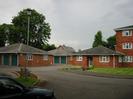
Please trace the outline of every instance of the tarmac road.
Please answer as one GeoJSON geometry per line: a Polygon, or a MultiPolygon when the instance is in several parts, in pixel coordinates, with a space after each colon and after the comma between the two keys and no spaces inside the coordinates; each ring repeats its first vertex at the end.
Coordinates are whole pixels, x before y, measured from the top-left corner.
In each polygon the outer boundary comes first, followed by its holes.
{"type": "Polygon", "coordinates": [[[55,91],[57,99],[133,99],[133,79],[125,79],[109,78],[99,77],[83,75],[73,73],[65,72],[58,70],[62,66],[52,66],[48,67],[34,68],[29,69],[40,77],[40,79],[46,80],[48,81],[46,85],[42,85],[42,87],[50,89],[52,89],[55,91]]]}

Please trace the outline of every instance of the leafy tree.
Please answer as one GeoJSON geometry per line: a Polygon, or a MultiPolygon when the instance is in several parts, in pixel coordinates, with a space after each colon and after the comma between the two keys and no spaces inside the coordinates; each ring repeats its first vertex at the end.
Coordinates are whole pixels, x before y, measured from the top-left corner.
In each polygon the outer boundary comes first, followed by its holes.
{"type": "Polygon", "coordinates": [[[116,40],[116,36],[115,35],[113,36],[109,36],[111,37],[107,38],[107,47],[111,49],[115,50],[116,40]]]}
{"type": "Polygon", "coordinates": [[[116,36],[114,35],[115,36],[110,36],[109,39],[108,37],[106,41],[103,41],[102,38],[102,32],[100,31],[99,30],[95,36],[94,42],[93,43],[93,47],[96,47],[100,45],[104,46],[113,50],[115,50],[116,40],[116,36]]]}
{"type": "Polygon", "coordinates": [[[103,46],[107,47],[108,43],[106,41],[102,41],[102,46],[103,46]]]}
{"type": "Polygon", "coordinates": [[[5,45],[7,42],[9,33],[9,29],[7,28],[11,25],[6,24],[2,24],[1,26],[0,24],[0,47],[6,46],[5,45]]]}
{"type": "Polygon", "coordinates": [[[26,9],[25,9],[19,12],[17,16],[15,16],[12,20],[12,25],[13,25],[11,30],[9,42],[14,43],[25,43],[26,45],[27,41],[27,35],[28,25],[27,27],[28,23],[28,18],[29,16],[30,17],[30,22],[29,35],[30,39],[29,37],[29,45],[42,49],[43,49],[43,47],[48,41],[49,38],[50,40],[50,36],[51,32],[50,34],[51,31],[49,23],[46,22],[45,16],[39,13],[35,10],[33,9],[28,9],[30,8],[26,9]],[[32,15],[28,16],[28,14],[26,13],[30,10],[32,15]]]}
{"type": "Polygon", "coordinates": [[[99,45],[103,45],[102,34],[101,30],[100,32],[99,30],[95,36],[95,38],[93,44],[93,48],[99,46],[99,45]]]}
{"type": "Polygon", "coordinates": [[[18,28],[11,24],[11,25],[8,26],[8,31],[9,31],[8,35],[8,39],[7,39],[9,44],[20,43],[24,43],[20,41],[22,41],[22,39],[25,39],[21,37],[19,33],[20,33],[18,28]]]}
{"type": "Polygon", "coordinates": [[[53,44],[49,45],[51,44],[47,44],[43,46],[45,47],[43,49],[46,51],[48,51],[56,49],[56,46],[53,44]]]}

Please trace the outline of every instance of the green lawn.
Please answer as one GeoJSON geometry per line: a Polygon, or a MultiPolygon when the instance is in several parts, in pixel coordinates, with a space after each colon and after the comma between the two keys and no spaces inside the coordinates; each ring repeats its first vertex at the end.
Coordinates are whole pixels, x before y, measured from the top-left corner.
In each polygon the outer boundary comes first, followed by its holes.
{"type": "MultiPolygon", "coordinates": [[[[85,71],[91,72],[102,73],[117,75],[133,75],[133,68],[91,68],[85,71]]],[[[82,72],[83,71],[81,66],[66,66],[61,70],[68,71],[81,71],[82,72]]]]}
{"type": "Polygon", "coordinates": [[[17,81],[28,87],[32,86],[40,80],[38,80],[37,79],[30,77],[25,77],[27,78],[23,77],[18,77],[20,78],[16,78],[17,81]]]}
{"type": "Polygon", "coordinates": [[[133,68],[94,68],[87,71],[91,72],[90,71],[92,72],[103,73],[111,74],[122,75],[133,75],[133,68]]]}

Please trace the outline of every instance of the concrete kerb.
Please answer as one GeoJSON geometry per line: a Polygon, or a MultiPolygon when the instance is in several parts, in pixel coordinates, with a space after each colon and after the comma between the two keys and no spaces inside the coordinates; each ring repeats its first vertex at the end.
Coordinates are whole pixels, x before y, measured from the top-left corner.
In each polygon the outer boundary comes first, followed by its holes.
{"type": "MultiPolygon", "coordinates": [[[[20,72],[19,74],[20,68],[20,67],[4,66],[1,66],[0,68],[1,68],[0,72],[0,76],[8,76],[14,78],[20,77],[20,72]]],[[[33,75],[31,76],[34,76],[37,80],[38,81],[33,84],[34,86],[39,85],[43,83],[47,83],[48,81],[47,80],[43,80],[33,72],[31,71],[29,72],[33,75]]]]}
{"type": "MultiPolygon", "coordinates": [[[[33,85],[33,86],[37,86],[43,83],[47,83],[47,81],[46,80],[42,80],[42,79],[38,77],[40,76],[36,76],[38,75],[34,73],[30,71],[29,71],[31,76],[37,80],[33,85]]],[[[22,76],[21,75],[20,71],[13,71],[11,72],[15,78],[22,76]]]]}
{"type": "Polygon", "coordinates": [[[133,76],[127,75],[116,75],[103,73],[90,72],[86,71],[72,70],[63,70],[61,71],[67,72],[74,73],[82,75],[91,76],[101,77],[110,78],[123,79],[133,79],[133,76]]]}
{"type": "MultiPolygon", "coordinates": [[[[8,76],[15,78],[17,78],[21,76],[19,71],[12,71],[5,74],[4,72],[3,75],[8,76]]],[[[36,75],[33,73],[31,73],[32,77],[34,77],[37,81],[32,85],[34,86],[38,85],[38,84],[43,82],[44,81],[40,80],[40,78],[36,75]]]]}

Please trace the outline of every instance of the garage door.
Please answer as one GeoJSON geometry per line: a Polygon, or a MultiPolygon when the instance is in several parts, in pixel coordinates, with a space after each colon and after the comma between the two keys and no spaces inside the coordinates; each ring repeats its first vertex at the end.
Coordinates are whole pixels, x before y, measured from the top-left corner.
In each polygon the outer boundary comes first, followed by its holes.
{"type": "Polygon", "coordinates": [[[7,54],[6,53],[3,57],[3,64],[5,65],[9,65],[9,55],[7,54]]]}
{"type": "Polygon", "coordinates": [[[55,64],[59,64],[60,63],[60,59],[59,56],[54,56],[54,62],[55,64]]]}
{"type": "Polygon", "coordinates": [[[66,64],[66,56],[61,56],[61,64],[66,64]]]}
{"type": "Polygon", "coordinates": [[[13,66],[17,66],[17,55],[12,55],[12,56],[11,60],[12,58],[12,64],[13,66]]]}

